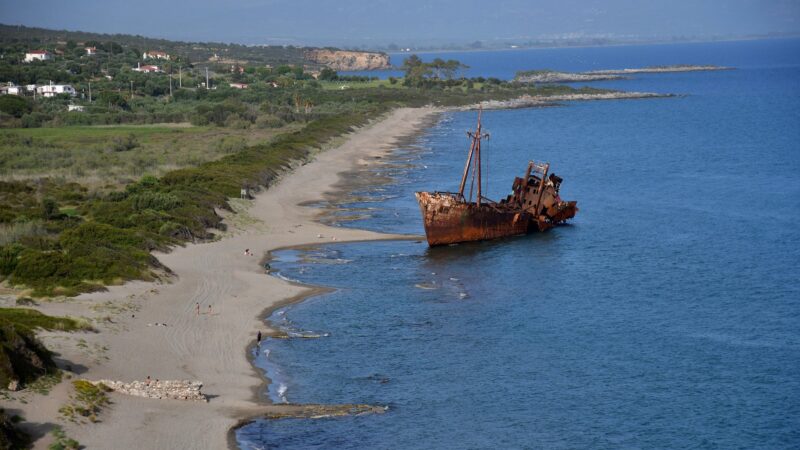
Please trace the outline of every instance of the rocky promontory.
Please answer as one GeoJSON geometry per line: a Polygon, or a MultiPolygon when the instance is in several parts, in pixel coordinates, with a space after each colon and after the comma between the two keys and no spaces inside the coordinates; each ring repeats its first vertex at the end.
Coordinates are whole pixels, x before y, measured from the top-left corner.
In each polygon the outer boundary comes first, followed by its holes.
{"type": "Polygon", "coordinates": [[[556,83],[579,82],[584,82],[610,80],[622,79],[622,76],[611,74],[587,73],[575,73],[546,70],[538,70],[536,71],[524,71],[516,73],[515,81],[526,83],[556,83]]]}
{"type": "Polygon", "coordinates": [[[710,71],[733,70],[729,67],[709,65],[669,65],[667,66],[652,66],[640,68],[634,68],[603,70],[599,70],[584,72],[563,72],[551,70],[535,70],[521,71],[517,72],[514,80],[523,83],[557,83],[584,82],[625,79],[624,75],[644,73],[660,73],[681,72],[710,71]]]}
{"type": "Polygon", "coordinates": [[[305,52],[304,57],[311,62],[322,65],[338,71],[350,71],[373,70],[386,69],[390,68],[389,60],[389,56],[384,53],[356,51],[333,50],[327,49],[312,49],[305,52]]]}
{"type": "Polygon", "coordinates": [[[729,67],[710,65],[668,65],[664,66],[651,66],[640,68],[612,69],[613,70],[598,70],[584,73],[588,75],[618,75],[642,73],[659,73],[682,72],[707,71],[712,71],[733,70],[733,68],[729,67]]]}
{"type": "Polygon", "coordinates": [[[564,94],[532,96],[533,95],[525,95],[520,97],[507,100],[490,100],[460,108],[461,110],[484,109],[512,109],[538,107],[553,106],[557,106],[559,101],[578,101],[601,100],[637,99],[674,97],[674,94],[665,94],[646,92],[601,91],[599,92],[591,92],[564,94]]]}

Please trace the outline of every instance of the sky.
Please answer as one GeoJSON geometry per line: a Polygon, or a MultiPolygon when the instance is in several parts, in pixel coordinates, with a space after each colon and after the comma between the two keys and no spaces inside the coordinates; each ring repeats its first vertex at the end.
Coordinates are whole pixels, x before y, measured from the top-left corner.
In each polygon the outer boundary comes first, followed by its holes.
{"type": "Polygon", "coordinates": [[[178,40],[232,42],[248,44],[335,45],[419,45],[499,40],[522,41],[539,38],[577,36],[638,37],[662,39],[679,36],[707,37],[720,36],[739,36],[773,33],[800,33],[800,0],[483,0],[139,0],[135,1],[99,0],[0,0],[0,23],[93,32],[134,34],[178,40]]]}

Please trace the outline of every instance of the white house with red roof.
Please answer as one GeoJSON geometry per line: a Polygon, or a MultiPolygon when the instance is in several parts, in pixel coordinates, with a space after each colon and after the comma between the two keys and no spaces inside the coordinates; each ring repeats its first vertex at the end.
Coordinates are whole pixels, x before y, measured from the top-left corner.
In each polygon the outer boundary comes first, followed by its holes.
{"type": "Polygon", "coordinates": [[[32,50],[34,51],[27,52],[24,59],[24,62],[31,62],[39,60],[40,61],[45,61],[53,59],[52,54],[44,50],[32,50]]]}
{"type": "Polygon", "coordinates": [[[161,71],[158,66],[152,65],[142,65],[139,63],[137,63],[137,67],[132,69],[133,71],[145,73],[156,73],[161,72],[161,71]]]}

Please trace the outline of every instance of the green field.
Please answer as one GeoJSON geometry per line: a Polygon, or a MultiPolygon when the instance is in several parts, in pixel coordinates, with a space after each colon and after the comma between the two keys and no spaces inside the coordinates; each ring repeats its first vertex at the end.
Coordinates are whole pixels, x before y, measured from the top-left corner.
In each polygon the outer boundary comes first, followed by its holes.
{"type": "Polygon", "coordinates": [[[399,89],[404,87],[402,84],[402,79],[393,84],[388,80],[372,80],[370,81],[321,81],[320,84],[324,90],[337,90],[354,89],[377,88],[379,87],[399,89]]]}
{"type": "Polygon", "coordinates": [[[46,176],[77,182],[93,190],[116,188],[146,175],[159,176],[171,170],[198,165],[240,151],[248,146],[267,143],[277,135],[300,128],[297,124],[280,128],[258,128],[240,129],[209,126],[192,126],[188,124],[166,124],[135,126],[88,126],[49,128],[0,129],[0,180],[28,179],[46,176]]]}

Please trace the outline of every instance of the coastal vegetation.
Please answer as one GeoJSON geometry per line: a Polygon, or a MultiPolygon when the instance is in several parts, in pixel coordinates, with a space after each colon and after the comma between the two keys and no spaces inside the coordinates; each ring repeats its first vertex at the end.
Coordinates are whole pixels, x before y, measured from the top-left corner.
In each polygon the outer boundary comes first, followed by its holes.
{"type": "Polygon", "coordinates": [[[4,409],[0,408],[0,449],[20,449],[27,448],[31,441],[31,437],[17,427],[17,423],[23,420],[18,416],[10,416],[4,409]]]}
{"type": "Polygon", "coordinates": [[[67,436],[63,429],[59,426],[56,426],[51,432],[53,439],[53,443],[48,446],[48,450],[77,450],[82,448],[79,442],[67,436]]]}
{"type": "Polygon", "coordinates": [[[36,310],[24,308],[0,308],[0,389],[6,389],[14,391],[24,387],[36,390],[47,391],[51,383],[46,378],[60,378],[51,354],[35,336],[36,330],[63,331],[69,332],[94,330],[87,321],[68,317],[58,317],[45,315],[36,310]]]}
{"type": "Polygon", "coordinates": [[[93,423],[98,421],[97,415],[107,406],[111,403],[107,393],[111,391],[108,387],[101,383],[94,384],[86,380],[74,380],[72,383],[74,391],[70,398],[70,402],[62,406],[59,410],[59,412],[63,418],[69,421],[79,423],[87,421],[93,423]]]}
{"type": "Polygon", "coordinates": [[[93,331],[91,326],[86,320],[67,317],[48,316],[34,309],[22,308],[0,308],[0,323],[7,322],[28,331],[33,331],[37,329],[61,331],[93,331]]]}
{"type": "Polygon", "coordinates": [[[31,329],[23,325],[18,325],[11,321],[2,318],[0,322],[0,389],[15,390],[32,382],[45,375],[52,374],[57,370],[50,353],[34,335],[31,329]]]}

